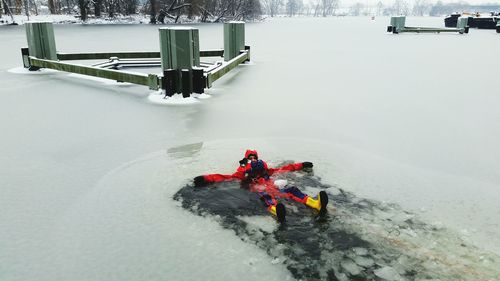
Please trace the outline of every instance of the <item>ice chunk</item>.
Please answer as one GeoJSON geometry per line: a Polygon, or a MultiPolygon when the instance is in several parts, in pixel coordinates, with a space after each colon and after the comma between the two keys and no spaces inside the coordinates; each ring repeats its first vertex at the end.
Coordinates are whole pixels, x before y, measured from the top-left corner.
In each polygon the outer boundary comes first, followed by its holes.
{"type": "Polygon", "coordinates": [[[287,184],[288,183],[287,180],[282,179],[278,179],[274,181],[274,183],[279,189],[283,189],[287,184]]]}
{"type": "Polygon", "coordinates": [[[386,267],[383,267],[374,271],[374,274],[378,277],[384,280],[396,281],[402,279],[398,272],[393,268],[388,266],[384,266],[386,267]]]}
{"type": "Polygon", "coordinates": [[[366,268],[374,265],[374,260],[370,258],[361,256],[357,256],[355,257],[354,258],[354,262],[358,265],[366,268]]]}
{"type": "Polygon", "coordinates": [[[357,248],[353,248],[354,253],[359,256],[364,256],[368,254],[368,250],[365,248],[355,247],[357,248]]]}
{"type": "Polygon", "coordinates": [[[349,259],[344,259],[341,263],[341,267],[347,272],[351,275],[358,275],[361,273],[362,269],[351,260],[349,259]]]}
{"type": "Polygon", "coordinates": [[[274,258],[271,262],[273,264],[277,264],[281,262],[282,261],[278,258],[274,258]]]}

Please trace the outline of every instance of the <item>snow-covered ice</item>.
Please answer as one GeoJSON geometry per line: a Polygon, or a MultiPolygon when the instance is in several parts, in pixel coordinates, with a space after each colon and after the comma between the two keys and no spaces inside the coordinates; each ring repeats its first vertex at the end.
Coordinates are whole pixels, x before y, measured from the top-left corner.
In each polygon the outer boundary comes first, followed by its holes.
{"type": "MultiPolygon", "coordinates": [[[[98,83],[61,72],[36,72],[23,76],[20,48],[26,46],[24,26],[1,28],[2,48],[0,55],[0,191],[0,259],[3,265],[0,275],[9,280],[58,279],[155,280],[292,280],[297,273],[311,267],[317,279],[337,278],[342,281],[362,273],[390,280],[431,272],[437,278],[462,273],[498,280],[499,229],[500,165],[499,97],[491,64],[500,46],[494,31],[473,30],[466,35],[399,36],[385,33],[389,18],[282,18],[246,25],[246,40],[252,51],[252,62],[217,80],[207,94],[193,98],[186,106],[157,106],[151,99],[164,102],[163,96],[142,86],[98,83]],[[183,208],[182,202],[171,199],[195,176],[206,173],[232,173],[247,148],[255,148],[271,166],[287,161],[313,161],[314,175],[321,178],[332,198],[332,222],[324,233],[321,226],[312,229],[314,234],[292,248],[290,242],[301,233],[278,231],[273,217],[242,214],[235,219],[243,225],[224,225],[224,214],[196,213],[204,207],[183,208]],[[335,238],[353,239],[353,249],[333,249],[335,238]],[[304,258],[318,244],[319,260],[304,258]],[[337,237],[326,235],[339,229],[337,237]],[[452,264],[448,269],[435,265],[452,264]],[[327,267],[340,269],[330,272],[327,267]]],[[[158,50],[158,25],[54,25],[57,48],[62,52],[158,50]]],[[[199,24],[201,50],[222,48],[222,24],[199,24]]],[[[443,26],[442,18],[415,18],[412,23],[423,26],[443,26]]],[[[303,175],[303,191],[314,196],[320,190],[303,175]]],[[[312,223],[306,213],[296,221],[298,225],[312,223]]],[[[301,214],[301,206],[290,204],[288,211],[301,214]]]]}

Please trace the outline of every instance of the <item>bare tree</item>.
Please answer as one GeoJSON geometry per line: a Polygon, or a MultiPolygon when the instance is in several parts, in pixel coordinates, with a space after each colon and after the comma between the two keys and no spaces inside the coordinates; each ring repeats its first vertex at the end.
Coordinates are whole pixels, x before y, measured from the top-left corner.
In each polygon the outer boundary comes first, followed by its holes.
{"type": "Polygon", "coordinates": [[[315,7],[314,12],[314,16],[321,16],[325,17],[330,15],[334,15],[339,6],[339,0],[318,0],[315,7]]]}
{"type": "Polygon", "coordinates": [[[149,8],[150,16],[150,24],[156,24],[157,20],[156,21],[156,16],[158,9],[158,1],[156,0],[150,0],[149,2],[150,10],[149,8]]]}
{"type": "Polygon", "coordinates": [[[350,7],[350,11],[349,13],[354,16],[358,16],[361,15],[361,12],[364,7],[365,6],[361,3],[358,2],[354,4],[350,7]]]}
{"type": "Polygon", "coordinates": [[[408,15],[410,11],[409,3],[405,0],[395,0],[394,4],[392,6],[392,13],[395,15],[408,15]]]}
{"type": "Polygon", "coordinates": [[[378,16],[382,15],[384,8],[384,4],[380,1],[379,1],[376,6],[376,15],[378,16]]]}
{"type": "Polygon", "coordinates": [[[80,10],[80,18],[82,21],[86,21],[88,17],[88,9],[89,1],[87,0],[78,0],[78,6],[80,10]]]}
{"type": "Polygon", "coordinates": [[[286,9],[288,16],[293,16],[297,14],[303,8],[303,4],[302,0],[288,0],[287,4],[286,5],[286,9]]]}
{"type": "Polygon", "coordinates": [[[323,12],[323,17],[325,17],[329,15],[333,15],[338,7],[339,5],[339,0],[322,0],[323,12]]]}
{"type": "Polygon", "coordinates": [[[422,16],[425,14],[430,10],[430,6],[427,0],[414,0],[413,10],[412,11],[413,15],[422,16]]]}
{"type": "Polygon", "coordinates": [[[30,2],[29,3],[30,11],[34,12],[35,15],[38,15],[38,8],[37,4],[35,0],[26,0],[30,2]]]}
{"type": "MultiPolygon", "coordinates": [[[[258,18],[262,15],[262,9],[260,0],[0,0],[0,18],[9,11],[8,14],[12,14],[9,8],[14,7],[12,12],[18,13],[38,13],[38,5],[47,6],[51,14],[57,14],[61,12],[69,14],[79,14],[81,21],[87,21],[91,16],[100,17],[104,15],[111,17],[134,14],[138,11],[139,1],[147,1],[142,3],[140,12],[150,15],[151,23],[170,21],[171,22],[178,22],[184,15],[191,19],[199,15],[201,21],[208,21],[215,22],[231,20],[250,20],[258,18]]],[[[303,8],[302,0],[289,0],[287,13],[288,12],[292,15],[299,13],[303,8]]],[[[268,0],[270,4],[270,9],[273,15],[277,14],[283,5],[283,0],[268,0]]]]}
{"type": "Polygon", "coordinates": [[[119,4],[118,0],[108,0],[104,2],[104,5],[106,8],[107,13],[109,18],[114,18],[116,14],[119,10],[119,4]]]}
{"type": "Polygon", "coordinates": [[[4,6],[3,5],[4,9],[4,13],[7,14],[12,15],[10,9],[10,8],[12,4],[11,5],[11,0],[0,0],[1,1],[3,2],[4,6]]]}
{"type": "Polygon", "coordinates": [[[10,7],[11,3],[10,0],[7,0],[9,2],[5,2],[7,1],[5,0],[0,0],[1,1],[2,1],[4,6],[4,10],[5,14],[7,14],[11,17],[12,23],[13,24],[15,24],[15,19],[14,19],[12,11],[11,12],[10,7]]]}
{"type": "Polygon", "coordinates": [[[123,4],[123,9],[122,13],[126,15],[136,14],[138,6],[138,1],[136,0],[125,0],[123,4]]]}
{"type": "Polygon", "coordinates": [[[23,7],[22,0],[16,0],[15,5],[15,14],[17,15],[21,14],[22,8],[23,7]]]}
{"type": "Polygon", "coordinates": [[[94,14],[96,18],[100,18],[101,16],[101,10],[103,5],[103,1],[101,0],[95,0],[93,1],[94,7],[94,14]]]}
{"type": "Polygon", "coordinates": [[[263,4],[265,9],[266,9],[266,13],[272,17],[274,17],[279,11],[283,5],[283,0],[263,0],[263,4]]]}
{"type": "Polygon", "coordinates": [[[321,13],[322,9],[321,0],[317,0],[319,1],[315,4],[314,9],[314,17],[320,16],[318,15],[321,13]]]}
{"type": "Polygon", "coordinates": [[[56,12],[54,0],[48,0],[48,7],[51,15],[52,14],[56,14],[56,12]]]}
{"type": "MultiPolygon", "coordinates": [[[[241,11],[238,13],[240,16],[239,20],[252,20],[258,18],[262,13],[260,0],[240,0],[244,3],[240,7],[241,11]]],[[[302,4],[301,0],[295,0],[302,4]]]]}

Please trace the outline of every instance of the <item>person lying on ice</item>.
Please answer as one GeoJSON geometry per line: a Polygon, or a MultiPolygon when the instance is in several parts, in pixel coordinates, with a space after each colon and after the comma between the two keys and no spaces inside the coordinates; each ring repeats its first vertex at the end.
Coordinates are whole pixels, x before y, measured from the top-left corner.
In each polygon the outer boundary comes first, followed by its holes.
{"type": "Polygon", "coordinates": [[[319,216],[324,216],[328,202],[328,197],[325,191],[320,191],[315,199],[301,192],[297,187],[286,185],[281,189],[277,186],[272,178],[273,175],[281,173],[300,170],[304,168],[312,168],[313,164],[310,162],[294,163],[275,168],[268,167],[267,163],[258,159],[258,154],[256,150],[247,150],[243,159],[239,161],[240,165],[235,173],[230,175],[216,174],[210,174],[198,176],[194,178],[194,183],[196,187],[204,186],[210,183],[232,180],[240,180],[244,183],[248,183],[250,191],[258,193],[261,199],[266,205],[269,212],[277,217],[277,219],[280,223],[285,222],[286,210],[283,204],[277,202],[276,197],[281,198],[289,198],[293,200],[304,204],[309,207],[319,211],[319,216]]]}

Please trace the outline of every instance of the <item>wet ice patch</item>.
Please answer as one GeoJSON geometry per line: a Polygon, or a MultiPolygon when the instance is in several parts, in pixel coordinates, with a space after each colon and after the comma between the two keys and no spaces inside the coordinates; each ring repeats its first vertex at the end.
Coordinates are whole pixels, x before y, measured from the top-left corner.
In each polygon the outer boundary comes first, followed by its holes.
{"type": "Polygon", "coordinates": [[[182,202],[182,207],[202,216],[215,217],[222,226],[233,230],[242,241],[255,244],[271,256],[276,263],[283,263],[294,277],[301,280],[416,280],[420,279],[461,280],[495,280],[500,278],[500,270],[493,266],[500,261],[496,255],[483,252],[462,239],[460,234],[421,221],[413,214],[402,209],[394,204],[360,198],[337,187],[322,183],[320,178],[311,173],[296,172],[280,175],[280,179],[286,179],[289,185],[294,185],[313,196],[322,189],[328,193],[330,199],[329,214],[322,220],[317,219],[316,212],[299,203],[283,199],[277,199],[285,205],[287,212],[287,223],[280,226],[268,212],[258,196],[241,187],[238,182],[226,182],[214,184],[203,188],[195,188],[189,184],[174,195],[174,199],[182,202]]]}
{"type": "Polygon", "coordinates": [[[184,145],[178,146],[167,149],[167,154],[172,157],[177,158],[181,158],[190,157],[199,152],[203,146],[203,142],[197,142],[199,143],[195,143],[184,145]]]}
{"type": "Polygon", "coordinates": [[[266,232],[270,233],[276,230],[276,229],[278,225],[276,224],[274,219],[270,216],[238,216],[238,219],[242,220],[243,222],[247,223],[247,227],[249,231],[255,231],[266,232]]]}

